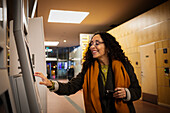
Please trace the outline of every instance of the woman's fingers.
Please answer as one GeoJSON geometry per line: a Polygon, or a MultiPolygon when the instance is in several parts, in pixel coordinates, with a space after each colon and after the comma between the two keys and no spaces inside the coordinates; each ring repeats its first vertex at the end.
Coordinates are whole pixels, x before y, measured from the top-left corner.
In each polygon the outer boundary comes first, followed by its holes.
{"type": "Polygon", "coordinates": [[[49,81],[41,72],[35,72],[34,75],[35,76],[39,77],[43,80],[39,82],[39,84],[48,86],[52,86],[51,85],[50,79],[49,81]]]}
{"type": "Polygon", "coordinates": [[[41,75],[43,73],[39,72],[35,72],[36,75],[41,75]]]}
{"type": "Polygon", "coordinates": [[[42,78],[42,74],[39,72],[35,72],[34,75],[42,78]]]}
{"type": "Polygon", "coordinates": [[[40,80],[39,84],[44,85],[46,85],[46,83],[41,81],[40,80]]]}
{"type": "Polygon", "coordinates": [[[35,72],[34,75],[35,76],[39,77],[43,79],[47,79],[46,78],[41,72],[35,72]]]}
{"type": "Polygon", "coordinates": [[[118,91],[114,93],[113,96],[113,97],[118,98],[122,98],[126,97],[126,92],[124,88],[123,88],[117,87],[119,88],[115,88],[115,91],[118,91]]]}

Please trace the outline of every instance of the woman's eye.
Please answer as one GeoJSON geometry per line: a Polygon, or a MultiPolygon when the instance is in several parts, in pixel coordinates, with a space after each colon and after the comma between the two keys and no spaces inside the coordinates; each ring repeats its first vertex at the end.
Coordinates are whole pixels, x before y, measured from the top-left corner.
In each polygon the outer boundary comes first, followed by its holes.
{"type": "Polygon", "coordinates": [[[101,43],[98,41],[96,41],[96,45],[99,45],[101,43]]]}
{"type": "Polygon", "coordinates": [[[96,45],[99,45],[99,42],[96,42],[96,45]]]}

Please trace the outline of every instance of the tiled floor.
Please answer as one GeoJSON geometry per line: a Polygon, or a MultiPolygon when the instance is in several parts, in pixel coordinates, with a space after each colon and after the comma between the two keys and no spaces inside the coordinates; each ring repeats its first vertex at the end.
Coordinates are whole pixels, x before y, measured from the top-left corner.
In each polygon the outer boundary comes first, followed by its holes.
{"type": "MultiPolygon", "coordinates": [[[[85,113],[84,106],[83,98],[83,94],[82,90],[81,90],[76,93],[76,94],[68,96],[59,96],[56,94],[52,92],[47,91],[47,113],[85,113]]],[[[165,107],[149,103],[144,101],[138,100],[139,101],[135,101],[134,103],[136,110],[137,113],[170,113],[170,108],[165,107]]],[[[68,82],[65,80],[61,81],[64,82],[68,82]]]]}

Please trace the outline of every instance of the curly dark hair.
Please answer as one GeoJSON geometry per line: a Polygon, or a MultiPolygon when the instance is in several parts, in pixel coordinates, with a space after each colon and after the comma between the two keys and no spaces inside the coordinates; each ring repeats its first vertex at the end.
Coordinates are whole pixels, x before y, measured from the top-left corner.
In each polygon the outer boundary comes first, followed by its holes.
{"type": "MultiPolygon", "coordinates": [[[[121,48],[122,47],[118,44],[120,43],[116,41],[115,37],[114,37],[108,33],[104,32],[96,32],[92,37],[92,38],[96,35],[100,35],[102,39],[104,42],[106,49],[108,52],[108,56],[110,60],[115,60],[113,59],[121,61],[123,64],[127,62],[131,62],[129,61],[127,56],[125,56],[125,54],[121,48]]],[[[96,59],[94,58],[93,57],[93,56],[90,50],[90,46],[88,46],[88,49],[83,59],[86,61],[83,64],[83,68],[84,66],[86,67],[90,67],[91,65],[92,64],[93,64],[96,59]]]]}

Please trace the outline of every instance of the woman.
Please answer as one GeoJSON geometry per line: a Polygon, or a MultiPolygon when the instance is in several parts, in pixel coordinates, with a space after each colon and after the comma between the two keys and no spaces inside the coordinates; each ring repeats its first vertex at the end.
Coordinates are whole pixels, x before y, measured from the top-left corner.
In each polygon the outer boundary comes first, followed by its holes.
{"type": "Polygon", "coordinates": [[[87,113],[135,113],[135,110],[132,101],[139,99],[141,95],[141,87],[140,87],[132,66],[131,65],[128,59],[124,54],[119,44],[113,36],[107,33],[103,32],[98,32],[100,33],[95,33],[90,42],[88,49],[84,58],[85,62],[83,63],[83,67],[81,72],[77,76],[67,83],[62,83],[55,81],[51,81],[46,78],[42,73],[36,71],[35,76],[42,77],[42,82],[39,83],[45,85],[51,90],[60,95],[68,95],[76,93],[79,90],[83,88],[84,99],[85,107],[87,113]]]}

